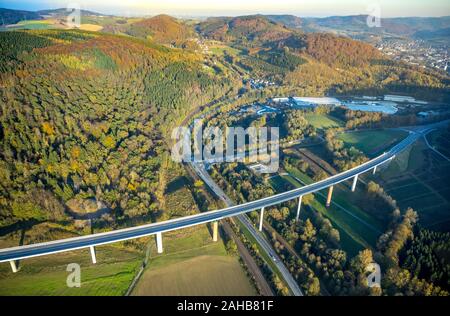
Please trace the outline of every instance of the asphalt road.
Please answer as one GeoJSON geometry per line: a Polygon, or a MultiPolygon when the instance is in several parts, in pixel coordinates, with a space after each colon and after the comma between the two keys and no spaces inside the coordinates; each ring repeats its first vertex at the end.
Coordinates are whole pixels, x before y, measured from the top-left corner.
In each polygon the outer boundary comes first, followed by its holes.
{"type": "Polygon", "coordinates": [[[258,243],[263,249],[270,257],[273,262],[282,275],[288,286],[290,290],[294,296],[304,296],[302,291],[293,277],[289,271],[280,258],[273,249],[269,243],[255,228],[246,215],[241,214],[236,217],[246,226],[246,227],[257,241],[258,243]]]}
{"type": "MultiPolygon", "coordinates": [[[[288,286],[293,295],[298,296],[303,296],[303,294],[297,283],[281,260],[267,240],[258,232],[245,214],[241,214],[236,217],[247,229],[252,235],[258,243],[268,255],[276,266],[282,275],[288,286]]],[[[220,199],[224,201],[226,205],[230,207],[234,205],[233,201],[229,198],[210,176],[202,165],[196,163],[193,167],[197,174],[205,183],[220,199]]]]}

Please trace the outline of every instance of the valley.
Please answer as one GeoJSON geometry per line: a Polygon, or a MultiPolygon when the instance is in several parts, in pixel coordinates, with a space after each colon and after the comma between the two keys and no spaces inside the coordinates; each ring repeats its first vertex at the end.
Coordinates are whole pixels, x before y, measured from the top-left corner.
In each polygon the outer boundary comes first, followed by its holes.
{"type": "MultiPolygon", "coordinates": [[[[0,295],[218,296],[289,295],[300,293],[307,296],[428,295],[448,295],[448,236],[450,232],[449,149],[450,77],[434,64],[413,64],[392,56],[371,41],[371,30],[356,31],[363,18],[297,18],[285,15],[257,15],[179,19],[165,14],[148,17],[123,17],[83,11],[79,28],[70,29],[64,9],[27,12],[1,9],[0,60],[0,249],[101,233],[182,218],[224,208],[227,201],[243,204],[309,185],[356,167],[385,153],[416,132],[419,140],[374,172],[362,173],[354,191],[349,181],[335,185],[333,201],[326,207],[328,189],[305,195],[300,210],[297,199],[268,207],[262,221],[258,210],[229,219],[220,219],[219,234],[211,224],[164,232],[164,254],[151,236],[98,246],[97,265],[90,265],[88,250],[77,250],[48,257],[19,260],[19,273],[11,273],[8,261],[0,264],[0,295]],[[201,119],[207,127],[224,129],[234,126],[245,128],[278,127],[280,131],[279,170],[265,175],[246,160],[227,163],[178,163],[172,157],[175,127],[192,128],[195,119],[201,119]],[[383,269],[383,284],[375,288],[367,286],[365,263],[378,261],[383,269]],[[66,288],[66,264],[80,262],[82,270],[81,288],[66,288]]],[[[376,36],[420,37],[432,27],[424,20],[406,34],[403,30],[412,20],[386,20],[386,27],[377,31],[376,36]]],[[[447,27],[448,18],[432,19],[433,33],[447,27]]]]}

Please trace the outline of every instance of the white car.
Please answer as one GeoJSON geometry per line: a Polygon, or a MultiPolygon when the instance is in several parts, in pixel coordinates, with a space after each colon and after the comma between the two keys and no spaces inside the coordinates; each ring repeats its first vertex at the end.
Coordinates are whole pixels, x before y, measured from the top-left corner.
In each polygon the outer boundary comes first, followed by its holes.
{"type": "Polygon", "coordinates": [[[277,262],[278,261],[276,257],[274,256],[276,255],[270,254],[270,256],[274,262],[277,262]]]}

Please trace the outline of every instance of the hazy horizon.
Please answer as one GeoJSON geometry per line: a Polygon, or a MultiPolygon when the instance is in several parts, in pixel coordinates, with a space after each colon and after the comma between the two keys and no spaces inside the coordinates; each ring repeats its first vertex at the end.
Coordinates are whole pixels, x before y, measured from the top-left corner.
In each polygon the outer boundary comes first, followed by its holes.
{"type": "MultiPolygon", "coordinates": [[[[102,14],[122,16],[139,16],[165,14],[180,16],[195,16],[199,17],[214,16],[233,16],[259,14],[272,14],[277,15],[288,14],[300,17],[317,17],[363,15],[371,14],[369,4],[378,4],[381,10],[381,18],[404,17],[441,17],[450,15],[450,6],[446,0],[430,0],[425,4],[420,0],[399,0],[394,3],[383,0],[374,1],[348,0],[337,1],[327,0],[304,1],[292,0],[279,0],[275,2],[267,0],[249,0],[244,3],[239,0],[229,0],[225,3],[215,0],[194,0],[188,1],[168,0],[163,4],[137,0],[133,0],[125,2],[117,0],[92,0],[88,2],[86,1],[72,2],[80,4],[82,9],[96,12],[102,14]]],[[[0,7],[10,9],[34,11],[50,9],[57,9],[66,7],[69,2],[58,0],[38,1],[34,0],[22,1],[7,0],[0,3],[0,7]]]]}

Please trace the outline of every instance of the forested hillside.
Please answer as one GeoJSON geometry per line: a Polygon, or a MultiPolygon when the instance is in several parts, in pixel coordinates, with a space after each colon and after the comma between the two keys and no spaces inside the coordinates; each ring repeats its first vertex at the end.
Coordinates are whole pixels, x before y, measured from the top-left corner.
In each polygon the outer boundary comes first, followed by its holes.
{"type": "Polygon", "coordinates": [[[149,216],[155,220],[164,213],[162,206],[167,182],[168,144],[171,128],[181,121],[194,108],[224,94],[228,89],[231,82],[204,71],[198,56],[171,50],[146,42],[125,37],[77,31],[52,31],[21,31],[0,33],[1,62],[0,77],[1,86],[0,133],[0,227],[26,221],[62,221],[66,219],[66,202],[72,199],[95,198],[105,204],[119,218],[132,218],[138,216],[149,216]]]}
{"type": "Polygon", "coordinates": [[[26,20],[36,20],[41,19],[41,15],[39,13],[35,12],[20,10],[14,10],[2,8],[0,8],[0,25],[6,25],[18,23],[19,21],[26,20]]]}
{"type": "Polygon", "coordinates": [[[180,46],[186,43],[186,41],[194,36],[195,32],[189,27],[185,23],[181,22],[174,18],[166,15],[159,15],[149,19],[145,19],[141,21],[132,24],[124,31],[128,34],[136,37],[147,38],[157,43],[166,44],[172,44],[176,46],[180,46]]]}
{"type": "Polygon", "coordinates": [[[248,46],[256,47],[263,43],[275,41],[288,38],[292,33],[292,31],[283,25],[272,21],[263,16],[257,15],[255,16],[249,16],[230,18],[209,18],[204,22],[200,23],[198,27],[199,31],[203,36],[217,40],[231,42],[236,44],[240,44],[248,46]]]}
{"type": "MultiPolygon", "coordinates": [[[[449,27],[450,23],[450,17],[446,16],[438,17],[415,17],[393,18],[381,18],[381,27],[372,28],[367,25],[367,15],[355,15],[353,16],[334,16],[322,18],[306,18],[302,19],[302,26],[305,30],[311,32],[330,31],[338,32],[350,35],[360,36],[364,34],[379,34],[399,36],[407,36],[416,37],[416,33],[420,31],[431,32],[442,30],[449,27]]],[[[290,19],[285,19],[284,23],[288,23],[290,19]]]]}

